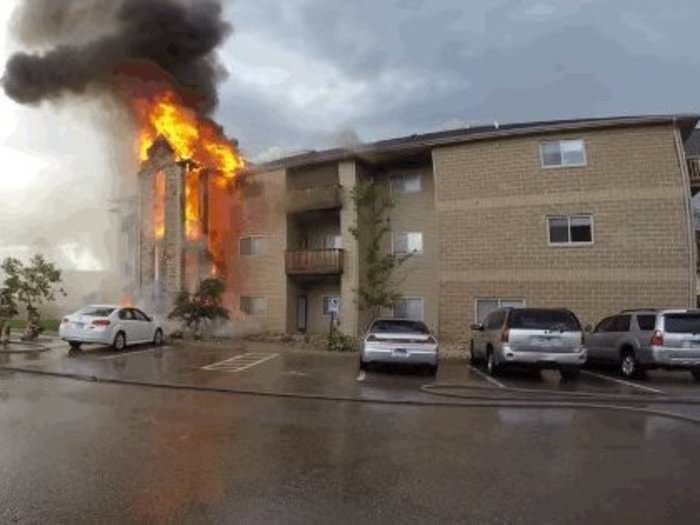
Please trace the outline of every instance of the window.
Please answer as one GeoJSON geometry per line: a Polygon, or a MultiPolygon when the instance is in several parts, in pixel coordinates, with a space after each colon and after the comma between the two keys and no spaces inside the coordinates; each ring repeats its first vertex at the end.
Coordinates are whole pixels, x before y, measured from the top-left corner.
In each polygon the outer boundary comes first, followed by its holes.
{"type": "Polygon", "coordinates": [[[409,232],[407,233],[395,233],[392,238],[393,244],[393,252],[396,254],[408,254],[410,253],[423,254],[423,240],[422,233],[418,232],[409,232]]]}
{"type": "Polygon", "coordinates": [[[488,330],[493,330],[502,327],[505,320],[505,310],[497,310],[488,315],[484,322],[484,327],[488,330]]]}
{"type": "Polygon", "coordinates": [[[123,309],[118,312],[118,316],[120,320],[134,320],[133,314],[131,309],[123,309]]]}
{"type": "Polygon", "coordinates": [[[240,308],[242,312],[251,315],[253,315],[265,313],[266,309],[266,302],[265,298],[259,297],[251,297],[241,296],[240,301],[240,308]]]}
{"type": "Polygon", "coordinates": [[[628,332],[630,328],[631,316],[629,315],[623,315],[621,316],[617,316],[613,318],[612,326],[610,327],[610,331],[615,332],[628,332]]]}
{"type": "Polygon", "coordinates": [[[394,306],[394,317],[400,319],[407,319],[419,321],[422,321],[424,317],[424,309],[423,298],[419,297],[404,297],[397,302],[394,306]]]}
{"type": "Polygon", "coordinates": [[[422,179],[420,175],[417,174],[413,175],[398,175],[390,177],[391,190],[392,192],[401,193],[417,193],[422,191],[422,179]]]}
{"type": "Polygon", "coordinates": [[[509,321],[509,327],[514,329],[541,330],[581,331],[580,322],[573,313],[565,310],[529,309],[523,309],[512,312],[509,321]]]}
{"type": "Polygon", "coordinates": [[[87,307],[79,312],[79,315],[93,317],[106,317],[110,316],[113,312],[115,308],[103,307],[87,307]]]}
{"type": "Polygon", "coordinates": [[[650,331],[654,330],[656,322],[656,315],[638,315],[637,318],[638,325],[640,330],[645,331],[650,331]]]}
{"type": "Polygon", "coordinates": [[[666,332],[671,333],[679,333],[700,334],[700,314],[692,313],[679,313],[677,314],[666,314],[664,317],[664,327],[666,332]]]}
{"type": "Polygon", "coordinates": [[[244,256],[253,256],[262,254],[263,250],[264,241],[262,237],[245,237],[240,239],[240,254],[244,256]]]}
{"type": "Polygon", "coordinates": [[[132,313],[135,320],[141,321],[150,322],[150,320],[144,313],[137,309],[131,309],[132,313]]]}
{"type": "Polygon", "coordinates": [[[369,332],[374,333],[412,333],[429,334],[430,332],[427,326],[422,322],[406,320],[380,320],[374,322],[371,326],[369,332]]]}
{"type": "Polygon", "coordinates": [[[549,241],[549,245],[568,245],[589,244],[593,244],[593,219],[591,215],[578,215],[574,216],[555,216],[547,218],[549,241]]]}
{"type": "Polygon", "coordinates": [[[540,145],[541,161],[542,167],[546,168],[559,167],[581,167],[587,164],[585,145],[584,140],[567,140],[546,142],[540,145]]]}
{"type": "Polygon", "coordinates": [[[326,235],[321,240],[321,249],[342,249],[342,235],[326,235]]]}
{"type": "Polygon", "coordinates": [[[339,307],[339,311],[341,306],[340,299],[338,296],[325,296],[327,297],[323,297],[323,315],[331,315],[330,313],[329,304],[332,299],[334,299],[338,301],[339,307]]]}
{"type": "Polygon", "coordinates": [[[500,308],[517,307],[522,307],[526,306],[525,300],[517,299],[507,299],[495,298],[493,299],[477,299],[476,304],[476,318],[478,323],[483,323],[486,317],[492,312],[500,308]]]}

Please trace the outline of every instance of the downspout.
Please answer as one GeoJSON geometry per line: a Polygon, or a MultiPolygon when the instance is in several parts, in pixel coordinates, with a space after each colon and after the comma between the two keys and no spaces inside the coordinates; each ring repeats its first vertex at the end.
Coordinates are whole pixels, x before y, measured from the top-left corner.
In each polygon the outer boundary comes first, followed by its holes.
{"type": "Polygon", "coordinates": [[[690,180],[685,152],[676,117],[673,117],[673,123],[674,141],[680,166],[682,182],[681,186],[682,190],[683,205],[686,215],[687,238],[688,248],[689,290],[689,307],[696,307],[697,303],[697,290],[696,286],[697,274],[697,259],[695,235],[695,228],[692,207],[692,198],[690,190],[690,180]]]}

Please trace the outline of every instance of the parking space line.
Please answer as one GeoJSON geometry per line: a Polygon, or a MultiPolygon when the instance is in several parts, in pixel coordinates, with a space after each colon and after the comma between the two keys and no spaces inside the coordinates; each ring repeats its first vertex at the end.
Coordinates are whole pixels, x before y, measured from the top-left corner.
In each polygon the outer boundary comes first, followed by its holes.
{"type": "Polygon", "coordinates": [[[211,371],[236,372],[240,372],[261,364],[279,356],[278,354],[246,353],[218,362],[202,367],[202,370],[211,371]]]}
{"type": "Polygon", "coordinates": [[[95,358],[98,360],[108,360],[127,357],[140,354],[149,353],[158,350],[165,350],[173,347],[167,346],[162,346],[160,347],[156,347],[139,351],[130,352],[128,351],[121,352],[115,355],[95,358]]]}
{"type": "Polygon", "coordinates": [[[663,391],[642,385],[612,377],[602,374],[595,373],[587,370],[582,370],[581,373],[598,378],[608,380],[620,384],[631,387],[636,388],[657,394],[664,394],[663,391]]]}
{"type": "Polygon", "coordinates": [[[474,366],[469,363],[469,368],[474,372],[481,377],[485,379],[489,382],[503,389],[507,388],[505,385],[492,377],[486,374],[474,366]]]}

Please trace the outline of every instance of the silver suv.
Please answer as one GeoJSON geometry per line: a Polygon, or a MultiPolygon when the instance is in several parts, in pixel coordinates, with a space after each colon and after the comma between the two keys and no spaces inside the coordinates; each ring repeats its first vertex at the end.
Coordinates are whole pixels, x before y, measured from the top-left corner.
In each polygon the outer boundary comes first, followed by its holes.
{"type": "Polygon", "coordinates": [[[601,320],[591,333],[587,333],[585,339],[590,361],[617,365],[622,375],[629,378],[643,374],[644,370],[656,368],[690,370],[695,378],[700,381],[700,310],[676,309],[672,310],[641,309],[637,310],[626,310],[616,315],[601,320]]]}
{"type": "Polygon", "coordinates": [[[586,350],[583,345],[583,333],[577,317],[566,309],[523,308],[505,308],[494,311],[486,317],[483,323],[472,325],[471,356],[473,364],[485,362],[489,374],[494,375],[503,367],[511,364],[526,365],[539,368],[555,368],[560,370],[563,378],[576,377],[586,361],[586,350]]]}

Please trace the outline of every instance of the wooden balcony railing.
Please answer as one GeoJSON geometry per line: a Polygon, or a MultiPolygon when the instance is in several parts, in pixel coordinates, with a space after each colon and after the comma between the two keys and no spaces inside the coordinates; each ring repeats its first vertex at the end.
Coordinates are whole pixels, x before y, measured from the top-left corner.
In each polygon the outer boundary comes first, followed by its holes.
{"type": "Polygon", "coordinates": [[[337,208],[341,206],[341,201],[340,186],[336,184],[332,185],[317,186],[299,189],[290,189],[287,193],[287,209],[288,213],[296,213],[305,211],[329,209],[337,208]]]}
{"type": "Polygon", "coordinates": [[[286,252],[286,271],[288,275],[337,275],[342,274],[343,270],[344,251],[341,249],[326,249],[322,250],[299,250],[286,252]]]}
{"type": "Polygon", "coordinates": [[[688,158],[688,166],[690,183],[691,187],[696,188],[700,188],[700,157],[695,157],[691,158],[688,158]]]}

